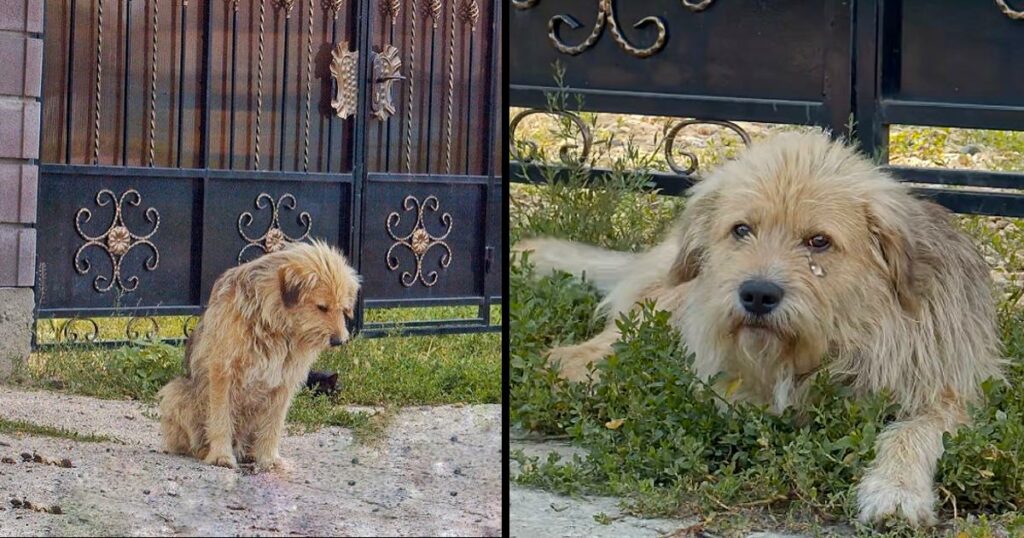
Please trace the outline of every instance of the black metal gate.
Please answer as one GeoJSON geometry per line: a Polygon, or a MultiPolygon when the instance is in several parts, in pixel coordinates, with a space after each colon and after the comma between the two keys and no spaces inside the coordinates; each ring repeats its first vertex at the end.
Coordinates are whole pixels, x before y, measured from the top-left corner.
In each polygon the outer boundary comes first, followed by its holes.
{"type": "MultiPolygon", "coordinates": [[[[902,124],[1024,131],[1024,3],[1017,0],[715,0],[652,1],[513,0],[508,31],[518,39],[510,57],[510,104],[544,111],[547,93],[559,90],[552,79],[552,63],[559,62],[565,67],[565,86],[584,97],[587,111],[698,118],[679,123],[667,133],[665,148],[673,173],[654,173],[654,183],[667,194],[679,194],[692,184],[693,167],[676,166],[671,157],[673,137],[688,124],[708,121],[737,128],[727,120],[818,125],[830,128],[836,134],[852,134],[867,152],[887,163],[888,125],[902,124]]],[[[1024,174],[889,166],[899,179],[932,185],[916,190],[961,213],[1024,216],[1024,195],[1018,192],[971,191],[947,186],[1024,189],[1024,174]]],[[[541,172],[512,146],[511,180],[543,179],[541,172]]],[[[589,133],[583,132],[583,152],[590,143],[589,133]]],[[[585,131],[587,125],[577,120],[576,126],[585,131]]],[[[518,121],[512,120],[510,140],[518,121]]]]}
{"type": "Polygon", "coordinates": [[[489,307],[500,299],[501,195],[498,129],[501,7],[495,0],[65,0],[45,5],[43,122],[39,195],[37,317],[65,319],[51,327],[55,341],[103,340],[94,317],[127,316],[123,339],[159,331],[157,316],[192,316],[183,325],[186,335],[205,302],[213,281],[223,270],[291,242],[318,237],[340,246],[365,279],[356,325],[363,334],[493,331],[489,307]],[[476,314],[464,318],[395,323],[366,323],[365,309],[475,304],[476,314]]]}

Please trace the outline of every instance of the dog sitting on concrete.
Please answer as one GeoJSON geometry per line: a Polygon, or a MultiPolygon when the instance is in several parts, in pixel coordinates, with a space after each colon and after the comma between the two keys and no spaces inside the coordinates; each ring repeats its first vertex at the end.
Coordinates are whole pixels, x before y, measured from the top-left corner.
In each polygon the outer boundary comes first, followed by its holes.
{"type": "Polygon", "coordinates": [[[610,318],[606,329],[589,341],[552,350],[549,357],[566,378],[578,380],[587,376],[587,365],[610,354],[619,336],[614,320],[641,301],[653,298],[658,308],[669,311],[694,359],[695,373],[706,380],[719,374],[717,389],[729,398],[769,405],[774,412],[800,406],[815,373],[825,369],[861,394],[889,392],[901,406],[902,417],[879,434],[876,459],[857,488],[860,520],[870,523],[894,514],[917,526],[935,523],[933,475],[943,450],[942,435],[966,422],[966,405],[979,399],[982,380],[1002,376],[991,277],[985,261],[968,238],[954,228],[948,210],[918,198],[849,147],[822,134],[787,133],[756,144],[694,185],[678,225],[664,242],[643,253],[624,253],[553,239],[526,240],[513,249],[528,252],[539,276],[556,269],[583,275],[605,294],[601,308],[610,318]]]}
{"type": "Polygon", "coordinates": [[[174,379],[159,392],[162,435],[168,452],[191,455],[211,464],[234,468],[239,460],[254,461],[260,470],[288,466],[279,455],[279,444],[291,398],[305,384],[310,367],[322,350],[345,343],[349,337],[345,319],[351,319],[359,288],[359,278],[340,251],[318,240],[311,244],[296,243],[224,272],[214,284],[207,308],[186,344],[186,376],[174,379]]]}

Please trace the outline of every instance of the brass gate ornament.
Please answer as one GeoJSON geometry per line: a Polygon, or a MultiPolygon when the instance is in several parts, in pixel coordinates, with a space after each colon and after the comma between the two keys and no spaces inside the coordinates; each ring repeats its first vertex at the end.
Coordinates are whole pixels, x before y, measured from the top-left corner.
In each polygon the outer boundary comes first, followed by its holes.
{"type": "MultiPolygon", "coordinates": [[[[373,116],[384,122],[396,112],[392,91],[394,82],[405,78],[400,74],[401,62],[398,48],[387,44],[381,51],[372,53],[372,68],[373,82],[370,107],[373,116]]],[[[349,50],[348,40],[340,43],[332,52],[331,74],[336,84],[336,92],[331,104],[339,118],[346,119],[355,114],[357,107],[358,85],[358,68],[359,52],[349,50]]]]}
{"type": "Polygon", "coordinates": [[[416,222],[408,235],[398,236],[394,229],[401,221],[401,215],[397,212],[391,212],[385,222],[387,234],[395,241],[387,251],[385,258],[388,269],[396,272],[401,265],[394,253],[397,248],[403,247],[411,251],[415,258],[415,272],[403,271],[399,277],[402,287],[412,287],[418,279],[425,287],[432,287],[437,284],[439,276],[437,271],[424,272],[423,263],[425,254],[435,246],[439,246],[442,250],[438,265],[443,269],[447,269],[451,264],[453,251],[446,241],[452,230],[453,220],[450,213],[444,211],[440,216],[440,221],[447,229],[439,236],[431,235],[424,222],[424,214],[427,209],[435,213],[439,211],[439,199],[433,195],[427,196],[422,202],[411,194],[403,200],[402,208],[407,212],[416,211],[416,222]]]}
{"type": "Polygon", "coordinates": [[[148,247],[152,253],[145,262],[145,270],[152,271],[158,268],[159,260],[159,251],[150,239],[158,232],[160,221],[159,212],[151,206],[144,213],[146,221],[152,224],[153,228],[148,234],[140,235],[133,232],[128,228],[123,218],[123,212],[128,206],[137,207],[141,204],[142,196],[134,189],[128,189],[118,197],[109,188],[98,191],[95,200],[98,207],[114,205],[114,215],[110,224],[103,234],[92,236],[83,231],[82,224],[89,222],[93,215],[91,210],[83,207],[78,210],[75,216],[75,229],[80,237],[86,241],[77,250],[73,259],[75,269],[81,276],[90,272],[91,264],[87,258],[82,257],[83,252],[90,247],[96,247],[108,254],[112,267],[112,276],[98,275],[93,282],[93,288],[100,293],[108,292],[115,284],[123,294],[136,290],[139,284],[139,278],[135,276],[125,279],[122,274],[122,261],[129,252],[137,246],[148,247]]]}

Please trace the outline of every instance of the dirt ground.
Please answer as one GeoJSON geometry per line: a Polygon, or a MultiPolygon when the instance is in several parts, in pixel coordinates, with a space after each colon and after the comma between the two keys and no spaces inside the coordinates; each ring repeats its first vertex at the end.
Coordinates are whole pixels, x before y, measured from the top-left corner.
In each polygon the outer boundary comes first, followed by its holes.
{"type": "Polygon", "coordinates": [[[249,469],[232,470],[209,466],[193,459],[161,453],[159,427],[151,405],[0,387],[0,417],[116,439],[109,442],[83,442],[62,438],[0,433],[0,535],[266,535],[460,535],[497,536],[501,534],[501,417],[499,405],[450,406],[405,408],[397,413],[382,438],[368,442],[356,441],[349,430],[329,426],[314,433],[288,436],[282,443],[282,455],[292,463],[291,471],[255,474],[249,469]]]}

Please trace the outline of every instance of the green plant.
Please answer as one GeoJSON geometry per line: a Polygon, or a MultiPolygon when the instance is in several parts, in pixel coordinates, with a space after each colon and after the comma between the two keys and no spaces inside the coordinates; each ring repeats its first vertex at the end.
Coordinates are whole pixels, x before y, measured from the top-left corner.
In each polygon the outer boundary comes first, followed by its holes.
{"type": "Polygon", "coordinates": [[[108,361],[108,370],[114,373],[120,384],[124,394],[148,400],[154,398],[158,390],[183,371],[183,349],[161,341],[142,340],[131,346],[122,347],[115,350],[108,361]]]}

